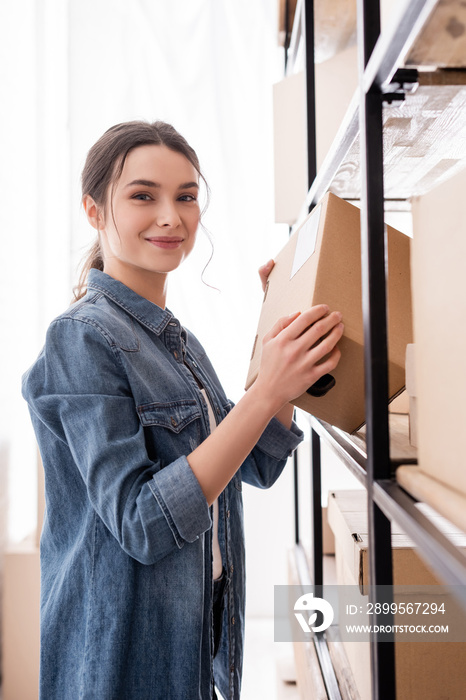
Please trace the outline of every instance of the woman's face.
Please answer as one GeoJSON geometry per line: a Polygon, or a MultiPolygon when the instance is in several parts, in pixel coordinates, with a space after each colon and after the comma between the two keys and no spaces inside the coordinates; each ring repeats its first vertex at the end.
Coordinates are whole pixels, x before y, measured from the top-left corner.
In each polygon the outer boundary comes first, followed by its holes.
{"type": "Polygon", "coordinates": [[[143,276],[160,275],[165,277],[167,273],[177,268],[193,249],[200,217],[198,198],[198,172],[185,156],[162,145],[146,145],[135,148],[128,154],[120,177],[114,188],[110,187],[103,225],[99,225],[104,258],[104,271],[125,283],[125,275],[132,280],[138,273],[143,276]]]}

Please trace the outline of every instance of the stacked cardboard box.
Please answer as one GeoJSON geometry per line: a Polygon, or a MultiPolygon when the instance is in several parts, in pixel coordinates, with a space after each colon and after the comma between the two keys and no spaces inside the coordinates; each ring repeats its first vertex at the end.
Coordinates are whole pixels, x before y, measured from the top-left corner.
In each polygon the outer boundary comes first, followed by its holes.
{"type": "MultiPolygon", "coordinates": [[[[275,216],[276,222],[293,225],[299,217],[308,190],[307,143],[307,119],[305,74],[301,72],[288,76],[273,86],[274,138],[275,216]]],[[[357,50],[354,46],[315,66],[317,167],[320,168],[332,143],[357,87],[358,76],[357,69],[357,50]]]]}
{"type": "Polygon", "coordinates": [[[409,401],[409,440],[411,445],[417,446],[417,395],[414,360],[415,354],[415,348],[414,344],[408,344],[406,354],[406,390],[409,401]]]}
{"type": "MultiPolygon", "coordinates": [[[[466,255],[466,222],[464,196],[466,189],[466,174],[463,172],[424,196],[413,200],[413,248],[412,265],[417,405],[419,466],[423,473],[463,496],[466,509],[466,465],[463,435],[466,422],[466,334],[464,323],[466,316],[466,288],[464,270],[466,255]]],[[[441,511],[448,515],[448,498],[441,511]]]]}
{"type": "MultiPolygon", "coordinates": [[[[395,648],[397,697],[412,700],[459,700],[463,698],[466,685],[466,643],[440,642],[397,642],[395,648]]],[[[367,595],[369,582],[367,510],[367,496],[364,490],[337,491],[330,494],[328,508],[328,519],[335,536],[335,552],[338,584],[358,586],[361,594],[361,605],[366,601],[362,596],[367,595]]],[[[411,541],[397,526],[392,525],[392,535],[394,586],[413,586],[413,596],[419,595],[420,587],[438,585],[437,580],[416,553],[411,541]]],[[[370,642],[344,641],[344,647],[361,700],[371,700],[370,642]]],[[[426,507],[422,506],[425,513],[435,521],[436,525],[455,539],[457,545],[466,548],[466,536],[441,517],[436,515],[426,507]]]]}

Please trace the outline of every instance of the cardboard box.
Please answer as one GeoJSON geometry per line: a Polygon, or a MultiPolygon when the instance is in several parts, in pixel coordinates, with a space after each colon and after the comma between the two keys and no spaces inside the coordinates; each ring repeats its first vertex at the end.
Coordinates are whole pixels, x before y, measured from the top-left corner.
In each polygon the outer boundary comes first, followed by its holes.
{"type": "Polygon", "coordinates": [[[464,171],[427,194],[412,201],[413,229],[413,252],[412,263],[415,352],[417,391],[419,464],[423,472],[466,497],[466,462],[463,438],[466,421],[466,331],[464,323],[466,316],[466,280],[464,270],[466,255],[466,225],[465,206],[466,174],[464,171]]]}
{"type": "Polygon", "coordinates": [[[417,446],[417,395],[415,373],[415,344],[408,344],[406,351],[406,391],[409,401],[409,440],[411,445],[417,446]]]}
{"type": "Polygon", "coordinates": [[[3,700],[37,700],[39,689],[40,626],[39,621],[40,576],[39,551],[32,538],[13,548],[8,549],[4,557],[3,627],[2,633],[3,649],[3,700]]]}
{"type": "MultiPolygon", "coordinates": [[[[294,224],[299,217],[309,188],[307,154],[307,116],[305,75],[301,72],[286,77],[273,86],[275,209],[275,222],[294,224]]],[[[357,48],[354,46],[315,66],[316,150],[317,169],[320,168],[331,146],[357,87],[358,79],[357,48]]]]}
{"type": "MultiPolygon", "coordinates": [[[[246,383],[247,389],[257,377],[261,359],[262,339],[278,319],[297,311],[303,311],[316,304],[325,303],[333,310],[342,311],[345,328],[344,335],[339,344],[341,359],[333,375],[336,384],[324,396],[313,396],[306,392],[292,403],[321,419],[350,433],[358,429],[365,421],[364,366],[364,350],[361,284],[360,209],[328,192],[277,256],[266,289],[246,383]]],[[[407,343],[412,342],[410,283],[410,238],[388,226],[389,394],[393,398],[405,387],[405,352],[407,343]]]]}
{"type": "Polygon", "coordinates": [[[389,403],[389,412],[397,414],[408,415],[409,413],[409,397],[406,390],[405,390],[389,403]]]}
{"type": "Polygon", "coordinates": [[[306,104],[305,97],[306,93],[304,72],[300,72],[285,78],[273,86],[274,160],[274,188],[275,222],[293,224],[296,220],[308,192],[308,175],[306,137],[306,104]]]}
{"type": "MultiPolygon", "coordinates": [[[[466,643],[397,642],[395,648],[397,698],[413,700],[454,700],[463,698],[466,685],[466,643]]],[[[337,578],[339,585],[359,585],[361,592],[361,606],[367,601],[362,596],[367,594],[368,574],[367,496],[365,490],[332,492],[329,497],[328,514],[329,523],[334,532],[337,578]]],[[[410,540],[396,525],[392,525],[394,581],[396,586],[412,585],[415,592],[421,586],[436,585],[438,582],[416,553],[410,540]]],[[[368,642],[345,642],[343,644],[361,700],[371,700],[370,646],[368,642]]],[[[422,509],[442,530],[453,538],[459,546],[466,547],[466,536],[423,504],[422,509]]]]}

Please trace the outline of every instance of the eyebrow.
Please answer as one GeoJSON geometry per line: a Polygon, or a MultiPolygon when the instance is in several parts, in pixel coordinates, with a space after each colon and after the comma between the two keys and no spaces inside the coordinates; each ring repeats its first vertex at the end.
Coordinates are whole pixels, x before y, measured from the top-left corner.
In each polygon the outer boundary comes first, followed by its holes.
{"type": "MultiPolygon", "coordinates": [[[[139,186],[156,188],[160,188],[161,186],[160,184],[153,181],[148,180],[144,179],[136,179],[127,184],[125,188],[138,185],[139,186]]],[[[179,190],[183,189],[196,188],[198,189],[199,187],[198,183],[194,182],[189,182],[181,184],[178,188],[179,190]]]]}

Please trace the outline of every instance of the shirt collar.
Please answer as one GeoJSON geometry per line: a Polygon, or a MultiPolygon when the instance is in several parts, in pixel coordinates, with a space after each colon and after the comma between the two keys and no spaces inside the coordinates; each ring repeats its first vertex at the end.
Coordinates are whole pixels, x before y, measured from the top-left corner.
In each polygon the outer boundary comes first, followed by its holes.
{"type": "Polygon", "coordinates": [[[162,333],[174,315],[167,309],[163,309],[141,296],[119,281],[99,270],[94,268],[89,271],[87,286],[88,291],[99,292],[103,294],[126,311],[143,324],[158,335],[162,333]]]}

